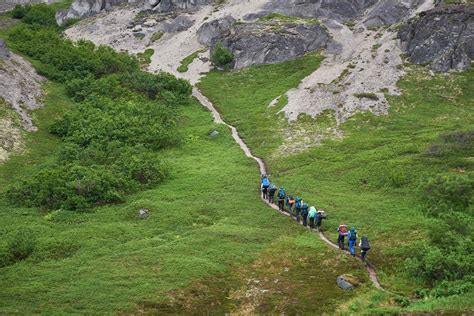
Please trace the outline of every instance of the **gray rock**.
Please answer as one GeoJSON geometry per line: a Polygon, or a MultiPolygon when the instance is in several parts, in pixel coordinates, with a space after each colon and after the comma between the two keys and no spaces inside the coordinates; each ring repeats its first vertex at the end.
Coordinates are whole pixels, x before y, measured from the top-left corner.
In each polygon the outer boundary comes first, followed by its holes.
{"type": "Polygon", "coordinates": [[[180,15],[170,21],[164,22],[160,25],[160,29],[164,32],[170,33],[177,32],[181,32],[188,29],[189,28],[194,24],[194,21],[189,17],[184,15],[180,15]]]}
{"type": "Polygon", "coordinates": [[[132,28],[132,32],[138,32],[142,31],[142,27],[141,25],[137,25],[132,28]]]}
{"type": "Polygon", "coordinates": [[[67,10],[58,11],[56,14],[56,21],[58,25],[62,25],[67,20],[86,17],[91,16],[100,12],[104,10],[109,10],[113,6],[124,3],[135,2],[132,0],[75,0],[67,10]]]}
{"type": "Polygon", "coordinates": [[[442,6],[423,13],[419,17],[411,19],[397,34],[401,41],[401,46],[408,56],[410,61],[417,64],[428,64],[432,70],[439,72],[445,72],[451,69],[462,70],[469,68],[471,60],[474,58],[474,6],[470,5],[453,5],[449,6],[442,6]]]}
{"type": "Polygon", "coordinates": [[[137,213],[138,218],[143,219],[144,219],[148,218],[150,214],[150,210],[145,208],[141,208],[143,209],[139,209],[137,213]]]}
{"type": "Polygon", "coordinates": [[[5,41],[2,39],[0,39],[0,59],[5,59],[10,57],[10,52],[5,41]]]}
{"type": "Polygon", "coordinates": [[[198,37],[198,42],[203,45],[210,45],[216,38],[225,36],[229,35],[232,26],[236,20],[232,16],[228,15],[222,18],[214,20],[203,24],[199,29],[197,33],[198,37]]]}
{"type": "Polygon", "coordinates": [[[341,288],[345,290],[350,290],[354,289],[354,285],[353,285],[346,280],[343,276],[338,276],[336,280],[337,281],[337,285],[341,288]]]}
{"type": "Polygon", "coordinates": [[[212,130],[214,131],[211,131],[209,135],[211,138],[216,138],[220,133],[216,130],[212,130]]]}
{"type": "Polygon", "coordinates": [[[202,5],[206,5],[212,3],[212,0],[157,0],[159,1],[153,0],[157,3],[152,9],[159,12],[167,12],[181,10],[194,10],[198,8],[202,5]]]}
{"type": "Polygon", "coordinates": [[[266,10],[276,12],[287,15],[311,18],[326,18],[335,19],[339,21],[342,21],[355,18],[364,12],[368,8],[376,3],[379,0],[299,0],[273,0],[263,8],[266,10]]]}
{"type": "Polygon", "coordinates": [[[385,25],[391,25],[398,22],[403,20],[410,12],[410,6],[406,4],[397,1],[389,0],[382,0],[377,3],[368,13],[364,23],[368,27],[377,27],[385,25]]]}
{"type": "Polygon", "coordinates": [[[327,31],[323,26],[316,24],[310,24],[290,23],[286,24],[270,25],[263,23],[245,23],[243,24],[234,24],[229,32],[217,37],[212,40],[211,49],[211,56],[215,47],[218,42],[224,47],[228,48],[234,56],[233,68],[238,69],[260,64],[272,64],[282,62],[303,55],[308,52],[326,48],[331,39],[327,31]]]}

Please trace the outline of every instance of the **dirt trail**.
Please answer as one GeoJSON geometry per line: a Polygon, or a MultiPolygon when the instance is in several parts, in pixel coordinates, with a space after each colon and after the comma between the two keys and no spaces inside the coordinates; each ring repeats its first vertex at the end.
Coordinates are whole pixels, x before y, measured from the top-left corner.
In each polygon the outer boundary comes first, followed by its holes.
{"type": "MultiPolygon", "coordinates": [[[[235,141],[244,152],[246,156],[252,158],[258,163],[260,172],[262,174],[267,174],[265,162],[260,158],[254,156],[249,148],[242,139],[238,133],[237,129],[234,126],[230,125],[223,120],[220,114],[207,97],[202,94],[198,88],[194,87],[192,93],[195,98],[206,108],[212,113],[215,122],[219,124],[223,124],[232,130],[232,136],[235,141]]],[[[386,291],[379,283],[376,271],[374,267],[368,263],[365,266],[369,274],[370,279],[374,286],[378,289],[386,291]]],[[[337,245],[331,241],[322,233],[307,227],[309,229],[313,232],[319,235],[320,239],[332,247],[338,249],[338,245],[337,245]]],[[[262,198],[262,199],[268,206],[277,211],[281,214],[292,218],[291,214],[284,212],[280,211],[276,205],[270,203],[266,200],[262,198]]],[[[349,255],[348,251],[344,252],[349,255]]]]}

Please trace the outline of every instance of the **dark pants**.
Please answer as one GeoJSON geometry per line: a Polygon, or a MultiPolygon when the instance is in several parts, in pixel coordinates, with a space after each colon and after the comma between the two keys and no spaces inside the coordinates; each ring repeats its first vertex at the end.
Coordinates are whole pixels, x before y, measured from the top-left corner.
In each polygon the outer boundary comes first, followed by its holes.
{"type": "Polygon", "coordinates": [[[269,197],[268,199],[270,203],[274,203],[274,197],[275,193],[271,194],[270,192],[269,197]]]}
{"type": "Polygon", "coordinates": [[[280,211],[284,211],[284,206],[285,202],[284,199],[278,199],[278,206],[280,211]]]}
{"type": "Polygon", "coordinates": [[[314,222],[315,224],[315,219],[314,217],[310,217],[309,220],[309,224],[312,229],[315,228],[314,222]]]}
{"type": "Polygon", "coordinates": [[[338,239],[338,245],[340,249],[344,250],[344,243],[345,235],[343,235],[339,234],[338,239]]]}
{"type": "Polygon", "coordinates": [[[307,226],[307,217],[306,216],[302,216],[303,226],[307,226]]]}
{"type": "Polygon", "coordinates": [[[289,213],[292,214],[293,206],[295,204],[287,204],[287,205],[289,209],[289,213]]]}
{"type": "Polygon", "coordinates": [[[301,208],[295,208],[295,213],[296,221],[300,222],[299,221],[299,217],[301,212],[301,208]]]}
{"type": "Polygon", "coordinates": [[[365,261],[365,259],[367,251],[365,250],[361,250],[361,257],[362,261],[366,262],[365,261]]]}
{"type": "Polygon", "coordinates": [[[268,187],[263,187],[262,190],[262,194],[264,199],[267,199],[268,197],[268,187]]]}
{"type": "Polygon", "coordinates": [[[316,224],[315,225],[318,230],[320,229],[322,222],[322,218],[320,217],[318,217],[316,221],[316,224]]]}

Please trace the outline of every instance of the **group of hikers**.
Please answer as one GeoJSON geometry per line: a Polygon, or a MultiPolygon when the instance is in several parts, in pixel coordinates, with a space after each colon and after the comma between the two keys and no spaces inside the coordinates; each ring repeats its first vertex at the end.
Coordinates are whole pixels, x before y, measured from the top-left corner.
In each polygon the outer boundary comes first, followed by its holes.
{"type": "MultiPolygon", "coordinates": [[[[294,196],[290,194],[286,194],[284,187],[278,187],[273,183],[272,183],[267,175],[262,175],[261,180],[261,187],[262,197],[270,203],[275,204],[275,194],[276,196],[276,203],[281,212],[287,212],[296,219],[296,221],[300,223],[300,218],[304,226],[308,226],[312,229],[321,230],[322,220],[327,218],[325,211],[309,205],[299,196],[294,196]]],[[[349,251],[352,256],[356,256],[356,249],[358,239],[357,230],[352,226],[349,230],[347,225],[342,224],[337,228],[338,236],[338,245],[341,250],[345,250],[345,245],[344,243],[347,235],[349,251]]],[[[368,250],[371,250],[367,236],[362,236],[359,243],[359,247],[361,250],[361,258],[365,263],[365,258],[368,250]]]]}

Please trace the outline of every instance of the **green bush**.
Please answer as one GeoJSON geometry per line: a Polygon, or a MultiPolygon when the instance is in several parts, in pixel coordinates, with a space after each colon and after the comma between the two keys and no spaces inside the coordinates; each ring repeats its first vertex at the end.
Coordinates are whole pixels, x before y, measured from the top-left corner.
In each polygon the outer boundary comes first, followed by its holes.
{"type": "Polygon", "coordinates": [[[13,18],[18,19],[22,19],[31,8],[31,6],[27,4],[25,5],[16,5],[12,11],[11,13],[13,18]]]}
{"type": "Polygon", "coordinates": [[[85,210],[98,205],[120,202],[125,194],[144,187],[159,184],[168,174],[167,166],[158,158],[157,151],[164,148],[178,145],[181,140],[177,125],[179,117],[178,108],[189,99],[191,92],[190,84],[167,73],[153,74],[142,72],[136,59],[124,53],[118,53],[105,46],[96,47],[93,43],[86,41],[73,42],[63,38],[58,29],[46,23],[42,24],[34,19],[50,12],[42,6],[34,6],[25,16],[31,25],[20,25],[9,35],[14,47],[37,61],[38,72],[53,80],[63,83],[69,96],[80,104],[64,112],[63,116],[50,126],[50,132],[60,137],[64,142],[54,161],[39,168],[38,172],[10,186],[6,193],[9,200],[14,203],[32,207],[41,207],[46,209],[85,210]]]}
{"type": "Polygon", "coordinates": [[[227,67],[234,59],[234,57],[230,50],[224,47],[222,47],[221,43],[217,43],[212,52],[211,57],[211,61],[215,66],[222,67],[227,67]]]}
{"type": "Polygon", "coordinates": [[[56,13],[54,8],[46,4],[38,4],[32,6],[26,10],[22,19],[24,23],[36,26],[40,26],[57,27],[55,16],[56,13]]]}
{"type": "Polygon", "coordinates": [[[474,200],[474,177],[472,174],[468,175],[450,174],[451,175],[438,176],[429,180],[423,188],[423,193],[422,197],[425,202],[427,214],[431,216],[438,216],[444,212],[454,211],[463,212],[472,212],[472,208],[474,200]]]}
{"type": "Polygon", "coordinates": [[[29,257],[33,252],[36,245],[36,241],[31,231],[22,229],[17,231],[9,240],[7,244],[7,248],[10,259],[14,262],[20,261],[25,259],[29,257]]]}

